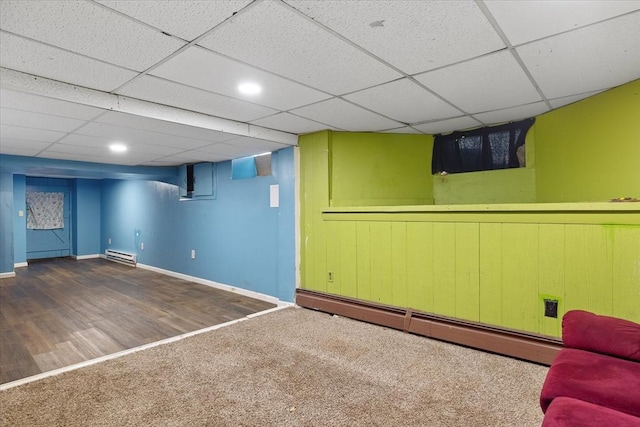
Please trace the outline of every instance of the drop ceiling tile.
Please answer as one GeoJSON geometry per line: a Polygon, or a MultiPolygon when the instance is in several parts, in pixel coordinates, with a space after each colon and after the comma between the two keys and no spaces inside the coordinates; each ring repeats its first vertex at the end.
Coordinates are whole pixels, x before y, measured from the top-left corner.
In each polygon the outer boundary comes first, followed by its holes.
{"type": "MultiPolygon", "coordinates": [[[[77,148],[79,152],[85,152],[90,153],[94,151],[99,154],[105,152],[112,154],[107,147],[115,141],[108,137],[102,137],[85,135],[71,134],[63,138],[53,147],[48,150],[60,152],[64,149],[64,152],[74,152],[73,147],[77,148]]],[[[127,146],[128,151],[122,155],[132,154],[136,155],[142,153],[150,154],[156,157],[176,154],[185,150],[185,149],[155,145],[151,143],[124,141],[118,141],[123,143],[127,146]]]]}
{"type": "Polygon", "coordinates": [[[196,155],[198,153],[206,153],[213,155],[230,158],[228,159],[258,154],[271,150],[256,146],[235,145],[228,143],[218,143],[189,152],[184,154],[196,155]]]}
{"type": "Polygon", "coordinates": [[[41,150],[36,148],[27,148],[12,146],[5,146],[1,145],[0,148],[0,154],[20,156],[34,156],[38,154],[41,150]]]}
{"type": "Polygon", "coordinates": [[[153,70],[151,74],[173,81],[257,104],[263,105],[281,110],[287,110],[316,102],[331,97],[326,94],[244,64],[232,60],[202,48],[196,46],[187,49],[153,70]],[[237,89],[239,84],[247,82],[256,83],[262,87],[262,92],[257,95],[243,95],[237,89]]]}
{"type": "Polygon", "coordinates": [[[234,138],[236,135],[182,124],[119,112],[111,111],[105,114],[95,121],[101,123],[124,127],[176,136],[204,141],[208,143],[221,142],[234,138]]]}
{"type": "Polygon", "coordinates": [[[508,51],[502,51],[497,53],[415,76],[417,80],[461,109],[468,113],[475,113],[500,109],[540,101],[541,97],[512,54],[508,51]]]}
{"type": "Polygon", "coordinates": [[[3,107],[19,110],[65,117],[83,120],[90,120],[105,112],[106,110],[69,102],[21,92],[14,91],[6,89],[0,89],[0,105],[3,107]]]}
{"type": "Polygon", "coordinates": [[[111,91],[138,75],[135,72],[53,47],[9,34],[4,32],[0,32],[0,66],[30,74],[89,88],[105,91],[111,91]]]}
{"type": "Polygon", "coordinates": [[[535,103],[489,112],[474,114],[474,117],[486,125],[492,125],[511,121],[515,121],[536,116],[550,111],[545,102],[541,101],[535,103]]]}
{"type": "Polygon", "coordinates": [[[433,69],[504,48],[504,44],[478,6],[472,1],[327,1],[285,0],[290,4],[305,14],[407,73],[412,74],[433,69]]]}
{"type": "Polygon", "coordinates": [[[70,132],[86,123],[84,120],[75,119],[63,117],[18,110],[6,108],[0,108],[0,122],[1,124],[25,127],[63,132],[70,132]]]}
{"type": "Polygon", "coordinates": [[[4,154],[9,154],[4,151],[10,149],[17,148],[35,152],[36,153],[48,147],[52,143],[48,142],[36,141],[20,139],[12,138],[2,138],[2,141],[0,143],[0,151],[4,154]]]}
{"type": "Polygon", "coordinates": [[[193,88],[151,76],[143,76],[128,84],[117,93],[131,97],[167,105],[175,106],[179,108],[243,122],[247,122],[276,113],[274,109],[258,105],[193,88]]]}
{"type": "Polygon", "coordinates": [[[236,146],[241,147],[248,147],[258,149],[258,153],[276,151],[285,148],[289,147],[289,145],[261,139],[241,136],[226,142],[224,144],[236,146]]]}
{"type": "Polygon", "coordinates": [[[47,130],[37,129],[26,127],[22,127],[2,124],[0,127],[0,140],[4,140],[6,138],[11,138],[29,140],[47,142],[54,142],[67,134],[62,132],[47,130]]]}
{"type": "Polygon", "coordinates": [[[274,115],[253,121],[250,123],[263,127],[296,134],[302,134],[314,132],[327,129],[334,129],[330,126],[288,113],[280,113],[274,115]]]}
{"type": "Polygon", "coordinates": [[[332,99],[308,106],[293,110],[292,113],[301,116],[320,122],[325,123],[338,129],[350,131],[376,131],[384,129],[388,129],[402,126],[402,123],[383,117],[338,98],[332,98],[332,99]]]}
{"type": "Polygon", "coordinates": [[[222,25],[205,38],[199,44],[215,51],[305,84],[317,89],[334,94],[346,93],[400,78],[400,74],[350,44],[331,34],[311,21],[299,15],[280,2],[267,1],[257,3],[248,10],[222,25]]]}
{"type": "Polygon", "coordinates": [[[39,158],[45,158],[66,160],[86,162],[107,164],[111,164],[131,166],[136,166],[151,159],[147,156],[136,157],[128,156],[99,155],[95,155],[76,153],[66,153],[49,151],[45,151],[36,156],[39,158]]]}
{"type": "Polygon", "coordinates": [[[183,150],[196,148],[210,144],[212,141],[183,137],[140,129],[121,126],[111,125],[103,123],[92,122],[75,131],[75,135],[82,135],[93,136],[107,139],[112,142],[117,141],[127,144],[145,144],[149,145],[175,148],[183,150]]]}
{"type": "Polygon", "coordinates": [[[344,96],[344,98],[364,107],[396,120],[406,123],[414,123],[429,120],[435,120],[458,116],[463,113],[432,94],[416,83],[406,78],[344,96]]]}
{"type": "Polygon", "coordinates": [[[99,3],[153,26],[172,35],[191,41],[222,22],[247,5],[251,0],[222,1],[218,0],[212,1],[121,1],[97,0],[99,3]]]}
{"type": "Polygon", "coordinates": [[[554,1],[540,0],[536,1],[484,0],[486,5],[513,46],[527,42],[574,29],[613,17],[640,9],[640,1],[588,0],[554,1]]]}
{"type": "Polygon", "coordinates": [[[143,71],[186,44],[178,39],[165,35],[160,31],[134,21],[120,14],[92,2],[84,1],[3,1],[3,12],[0,16],[0,28],[10,32],[130,69],[143,71]]]}
{"type": "Polygon", "coordinates": [[[156,162],[164,163],[164,165],[176,166],[185,164],[190,163],[196,163],[205,161],[214,162],[225,160],[229,159],[229,157],[223,156],[217,156],[217,155],[201,151],[187,151],[177,155],[162,157],[154,160],[152,163],[158,163],[156,162]]]}
{"type": "Polygon", "coordinates": [[[443,133],[449,133],[454,131],[463,130],[479,127],[481,123],[470,117],[466,116],[461,117],[435,122],[411,126],[422,132],[433,135],[443,133]]]}
{"type": "Polygon", "coordinates": [[[403,127],[399,128],[384,130],[380,132],[383,133],[390,133],[409,134],[420,134],[422,133],[413,128],[408,126],[403,127]]]}
{"type": "Polygon", "coordinates": [[[603,91],[596,91],[565,97],[557,98],[549,100],[550,103],[554,109],[562,107],[579,101],[590,97],[602,92],[603,91]]]}
{"type": "Polygon", "coordinates": [[[535,42],[517,48],[517,52],[547,98],[556,98],[610,88],[640,78],[640,11],[632,14],[535,42]]]}

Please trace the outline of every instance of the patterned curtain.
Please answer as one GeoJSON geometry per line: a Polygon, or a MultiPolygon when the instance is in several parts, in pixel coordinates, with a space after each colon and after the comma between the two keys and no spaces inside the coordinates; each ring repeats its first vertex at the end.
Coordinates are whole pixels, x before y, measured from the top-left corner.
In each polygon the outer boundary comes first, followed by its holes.
{"type": "Polygon", "coordinates": [[[40,192],[26,192],[27,216],[27,228],[43,230],[52,229],[60,229],[64,228],[63,212],[64,200],[64,193],[40,192]]]}

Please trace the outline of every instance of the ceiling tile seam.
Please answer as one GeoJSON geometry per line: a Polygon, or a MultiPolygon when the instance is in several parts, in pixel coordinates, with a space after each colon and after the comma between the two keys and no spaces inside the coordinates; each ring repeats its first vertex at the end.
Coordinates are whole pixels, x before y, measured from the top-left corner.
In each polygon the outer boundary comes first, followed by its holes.
{"type": "Polygon", "coordinates": [[[351,46],[387,67],[397,72],[403,76],[408,77],[408,73],[400,69],[369,51],[346,37],[316,20],[305,14],[301,11],[281,0],[277,2],[295,13],[319,28],[347,44],[351,46]]]}
{"type": "Polygon", "coordinates": [[[396,127],[385,129],[383,129],[375,132],[388,132],[399,129],[408,128],[409,128],[421,134],[426,135],[430,135],[413,127],[409,125],[408,126],[396,127]]]}
{"type": "MultiPolygon", "coordinates": [[[[279,114],[289,114],[307,120],[326,126],[330,126],[329,124],[313,119],[302,116],[292,111],[299,109],[305,108],[323,102],[329,101],[334,98],[338,98],[335,95],[330,98],[318,101],[308,104],[297,107],[287,110],[278,111],[272,114],[260,118],[254,119],[247,123],[254,125],[252,122],[265,119],[276,116],[279,114]]],[[[255,126],[261,126],[260,124],[255,126]]]]}
{"type": "MultiPolygon", "coordinates": [[[[290,110],[290,111],[285,112],[287,113],[302,119],[309,120],[327,127],[328,128],[332,128],[343,131],[347,131],[342,128],[337,127],[320,121],[303,116],[294,112],[290,110]]],[[[332,98],[326,100],[320,101],[310,104],[307,105],[303,107],[297,107],[300,108],[305,108],[314,104],[325,101],[335,98],[336,97],[332,97],[332,98]]],[[[255,120],[259,120],[261,119],[257,119],[255,120]]]]}
{"type": "MultiPolygon", "coordinates": [[[[176,36],[174,36],[156,27],[151,26],[148,24],[142,23],[152,28],[186,43],[186,44],[175,51],[141,72],[136,76],[111,91],[111,93],[115,93],[128,85],[135,80],[145,75],[147,75],[152,71],[192,46],[196,46],[203,47],[197,44],[197,43],[208,36],[217,29],[239,14],[245,13],[248,8],[257,2],[262,0],[255,0],[254,2],[250,3],[237,12],[228,17],[223,21],[192,40],[188,41],[176,36]]],[[[130,16],[117,11],[114,11],[138,22],[142,22],[130,16]]],[[[114,10],[107,7],[108,6],[100,5],[110,10],[114,10]]]]}
{"type": "MultiPolygon", "coordinates": [[[[111,111],[105,111],[95,118],[96,119],[89,120],[83,125],[78,128],[72,132],[76,133],[83,127],[91,123],[94,124],[99,125],[116,126],[128,129],[137,130],[142,130],[149,133],[159,135],[174,137],[196,141],[203,141],[209,143],[202,146],[209,146],[207,145],[215,144],[203,139],[187,136],[170,133],[154,131],[150,130],[142,129],[126,125],[119,124],[115,125],[114,124],[97,121],[102,116],[111,111]]],[[[160,147],[176,148],[178,147],[161,144],[154,144],[160,147]]],[[[90,135],[79,133],[76,134],[86,136],[94,136],[90,135]]],[[[227,134],[232,138],[236,135],[231,134],[227,134]]]]}
{"type": "MultiPolygon", "coordinates": [[[[78,118],[67,115],[63,115],[47,113],[36,111],[31,110],[33,109],[26,109],[10,107],[5,106],[0,103],[0,107],[9,110],[21,112],[33,113],[54,118],[64,118],[81,121],[90,122],[104,115],[107,111],[105,110],[100,112],[99,114],[92,118],[86,119],[78,118]]],[[[17,91],[13,91],[18,93],[28,94],[27,92],[17,91]]],[[[51,98],[43,96],[45,98],[50,99],[54,99],[56,98],[51,98]]],[[[52,130],[50,129],[43,129],[46,130],[52,130]]]]}
{"type": "Polygon", "coordinates": [[[618,15],[594,22],[590,23],[580,26],[542,37],[512,46],[516,49],[524,46],[542,41],[549,39],[554,38],[573,32],[588,28],[588,27],[595,26],[611,21],[615,20],[632,15],[636,14],[640,14],[640,8],[635,10],[618,15]]]}
{"type": "Polygon", "coordinates": [[[392,121],[402,124],[404,126],[409,126],[410,124],[397,119],[394,119],[379,112],[373,110],[369,108],[358,104],[354,102],[347,99],[345,99],[341,96],[337,97],[335,98],[337,98],[359,108],[363,109],[378,116],[380,116],[392,121]]]}
{"type": "Polygon", "coordinates": [[[147,27],[147,28],[160,33],[164,35],[175,39],[186,44],[189,41],[177,36],[169,33],[159,28],[138,19],[132,16],[112,8],[108,6],[93,0],[84,0],[107,11],[123,17],[130,21],[143,26],[147,27]]]}
{"type": "MultiPolygon", "coordinates": [[[[323,94],[329,97],[333,97],[337,95],[318,88],[310,85],[304,82],[293,79],[275,72],[241,60],[220,52],[201,45],[197,45],[197,47],[205,50],[219,56],[242,65],[250,67],[254,69],[287,81],[296,84],[323,94]]],[[[294,108],[300,108],[299,106],[294,108]]],[[[255,0],[258,1],[263,1],[261,0],[255,0]]]]}
{"type": "MultiPolygon", "coordinates": [[[[49,47],[58,50],[62,51],[88,59],[121,69],[135,73],[140,73],[140,71],[129,68],[100,59],[81,53],[74,51],[55,45],[8,31],[0,29],[0,33],[5,33],[26,40],[49,47]]],[[[1,67],[4,68],[11,69],[6,67],[1,67]]],[[[73,83],[63,82],[66,83],[71,84],[73,83]]],[[[15,70],[21,72],[23,71],[15,70]]],[[[80,86],[75,84],[73,85],[80,86]]]]}
{"type": "Polygon", "coordinates": [[[494,29],[521,68],[541,98],[550,110],[554,109],[535,79],[522,60],[506,35],[484,2],[484,0],[476,0],[476,3],[490,24],[494,29]]]}
{"type": "MultiPolygon", "coordinates": [[[[281,110],[277,108],[263,104],[261,104],[243,99],[234,97],[199,87],[190,85],[154,75],[150,75],[154,78],[167,82],[192,89],[226,98],[231,100],[243,102],[256,106],[271,109],[277,112],[285,112],[285,110],[281,110]]],[[[109,93],[119,97],[121,96],[134,99],[138,99],[144,102],[145,100],[122,94],[114,92],[109,92],[109,93]]],[[[177,108],[177,107],[165,104],[161,104],[157,102],[150,101],[146,101],[156,104],[177,108]]],[[[260,117],[253,120],[256,120],[267,116],[262,116],[260,117]]],[[[185,108],[180,108],[189,111],[194,111],[192,110],[188,110],[185,108]]],[[[277,113],[269,113],[269,115],[275,114],[277,113]]],[[[202,114],[206,114],[207,113],[198,112],[202,114]]],[[[226,120],[232,120],[231,118],[226,120]]]]}
{"type": "Polygon", "coordinates": [[[464,118],[472,118],[475,120],[477,120],[469,115],[471,114],[465,114],[457,116],[441,119],[426,120],[422,121],[413,123],[410,126],[412,127],[421,125],[437,123],[444,121],[459,119],[464,118]]]}

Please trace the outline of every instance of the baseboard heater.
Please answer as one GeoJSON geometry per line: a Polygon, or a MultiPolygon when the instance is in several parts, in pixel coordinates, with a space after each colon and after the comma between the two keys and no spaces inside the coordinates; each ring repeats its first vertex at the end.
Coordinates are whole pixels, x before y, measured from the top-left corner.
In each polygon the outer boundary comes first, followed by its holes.
{"type": "Polygon", "coordinates": [[[559,339],[495,327],[488,325],[455,319],[412,310],[378,304],[366,301],[301,289],[296,289],[296,305],[400,330],[410,333],[453,343],[550,366],[553,360],[562,347],[562,343],[559,339]]]}
{"type": "Polygon", "coordinates": [[[112,261],[132,266],[136,266],[136,255],[129,253],[107,249],[105,252],[106,259],[112,261]]]}

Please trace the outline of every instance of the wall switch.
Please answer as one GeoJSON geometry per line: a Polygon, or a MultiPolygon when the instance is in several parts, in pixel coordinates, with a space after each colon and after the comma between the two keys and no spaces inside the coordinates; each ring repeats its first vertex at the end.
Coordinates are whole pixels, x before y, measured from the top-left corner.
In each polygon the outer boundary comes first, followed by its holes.
{"type": "Polygon", "coordinates": [[[25,216],[24,215],[24,211],[23,210],[19,210],[18,212],[18,216],[21,217],[25,216]]]}
{"type": "Polygon", "coordinates": [[[196,257],[196,255],[195,250],[191,250],[191,259],[195,259],[196,257]]]}
{"type": "Polygon", "coordinates": [[[110,237],[108,240],[108,241],[109,246],[112,242],[112,240],[110,237]]]}
{"type": "Polygon", "coordinates": [[[140,246],[141,250],[144,250],[144,243],[141,243],[140,246]]]}

